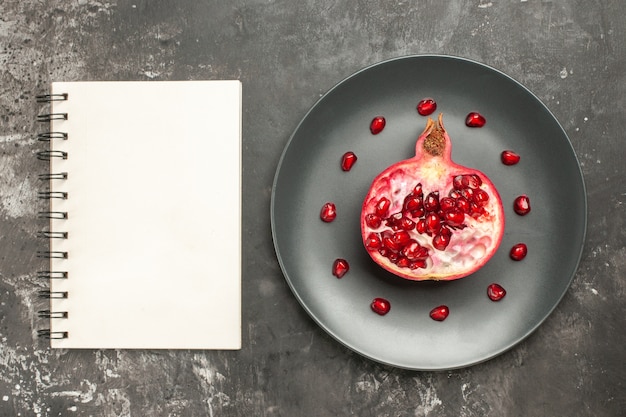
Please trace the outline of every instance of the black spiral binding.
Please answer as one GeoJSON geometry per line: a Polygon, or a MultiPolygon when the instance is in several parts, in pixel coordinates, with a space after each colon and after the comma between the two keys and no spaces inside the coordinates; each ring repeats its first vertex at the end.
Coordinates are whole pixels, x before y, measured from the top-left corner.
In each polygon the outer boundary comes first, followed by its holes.
{"type": "MultiPolygon", "coordinates": [[[[37,140],[44,143],[60,140],[68,140],[67,132],[48,131],[37,134],[37,140]]],[[[68,159],[68,153],[62,151],[46,149],[36,153],[37,159],[48,162],[54,158],[68,159]]],[[[46,339],[65,339],[69,337],[68,331],[53,331],[49,328],[37,330],[37,336],[46,339]]],[[[61,279],[68,279],[68,271],[59,271],[43,270],[38,272],[37,277],[44,280],[61,279]]],[[[37,233],[37,237],[48,240],[55,239],[68,239],[68,233],[61,231],[42,230],[37,233]]],[[[52,311],[47,309],[38,311],[38,317],[45,319],[65,319],[69,316],[67,311],[52,311]]],[[[68,193],[61,191],[51,191],[49,189],[39,192],[38,197],[43,200],[62,199],[68,199],[68,193]]],[[[36,102],[41,103],[50,103],[56,101],[64,101],[68,99],[68,94],[47,94],[36,96],[36,102]]],[[[37,252],[37,256],[46,259],[68,259],[68,252],[60,251],[43,250],[37,252]]],[[[54,120],[68,120],[68,113],[45,113],[37,116],[37,121],[48,123],[54,120]]],[[[65,299],[69,296],[67,291],[52,291],[48,289],[39,291],[39,297],[46,299],[65,299]]],[[[61,211],[43,211],[38,213],[38,217],[42,219],[68,219],[68,213],[61,211]]],[[[65,180],[69,175],[65,172],[40,174],[38,178],[42,181],[65,180]]]]}

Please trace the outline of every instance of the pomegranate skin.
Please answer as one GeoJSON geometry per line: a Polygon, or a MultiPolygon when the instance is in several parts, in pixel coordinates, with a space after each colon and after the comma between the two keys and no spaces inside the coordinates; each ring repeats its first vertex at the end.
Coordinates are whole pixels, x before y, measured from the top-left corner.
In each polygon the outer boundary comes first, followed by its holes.
{"type": "Polygon", "coordinates": [[[387,168],[374,179],[364,200],[361,215],[361,231],[365,248],[374,262],[397,276],[414,281],[435,280],[449,281],[465,277],[477,271],[491,259],[499,247],[504,233],[505,219],[502,201],[495,187],[486,175],[477,170],[454,163],[451,158],[451,141],[444,127],[441,113],[437,121],[429,118],[424,130],[417,139],[415,157],[398,162],[387,168]],[[411,198],[420,192],[421,198],[411,198]],[[411,227],[403,228],[406,223],[411,227]],[[377,221],[371,221],[377,215],[377,221]]]}

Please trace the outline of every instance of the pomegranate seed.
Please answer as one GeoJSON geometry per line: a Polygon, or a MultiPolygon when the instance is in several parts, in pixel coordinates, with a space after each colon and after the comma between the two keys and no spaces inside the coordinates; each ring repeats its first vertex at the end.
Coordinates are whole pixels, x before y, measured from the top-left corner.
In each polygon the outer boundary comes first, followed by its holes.
{"type": "Polygon", "coordinates": [[[425,260],[419,259],[421,260],[413,261],[409,266],[409,268],[413,270],[415,269],[422,268],[426,268],[427,266],[426,260],[424,259],[425,260]]]}
{"type": "Polygon", "coordinates": [[[415,194],[412,193],[408,195],[407,196],[404,201],[403,208],[406,210],[413,211],[418,210],[423,207],[423,196],[419,196],[415,194]]]}
{"type": "Polygon", "coordinates": [[[384,128],[386,124],[386,122],[385,118],[381,116],[377,116],[371,121],[370,128],[371,133],[375,135],[380,133],[384,128]]]}
{"type": "Polygon", "coordinates": [[[380,216],[384,216],[386,215],[391,204],[391,201],[385,197],[381,197],[379,201],[376,206],[376,213],[380,216]]]}
{"type": "Polygon", "coordinates": [[[477,203],[478,205],[482,206],[486,205],[489,199],[489,194],[485,191],[481,189],[476,189],[473,195],[473,201],[477,203]]]}
{"type": "Polygon", "coordinates": [[[393,252],[397,252],[400,248],[399,246],[393,238],[393,235],[389,234],[388,235],[384,235],[382,238],[382,242],[383,246],[393,252]]]}
{"type": "Polygon", "coordinates": [[[418,209],[410,211],[410,215],[414,218],[418,218],[424,216],[425,212],[425,211],[424,207],[423,207],[418,208],[418,209]]]}
{"type": "Polygon", "coordinates": [[[458,227],[462,225],[465,218],[465,216],[463,212],[457,209],[453,209],[448,211],[444,213],[444,219],[449,225],[454,227],[458,227]]]}
{"type": "Polygon", "coordinates": [[[482,180],[478,175],[474,174],[469,174],[471,175],[463,175],[462,178],[463,184],[467,187],[472,189],[476,189],[480,187],[482,184],[482,180]]]}
{"type": "Polygon", "coordinates": [[[465,188],[460,191],[461,195],[462,196],[468,200],[473,200],[474,192],[476,192],[472,189],[468,188],[465,188]]]}
{"type": "Polygon", "coordinates": [[[465,126],[479,128],[484,126],[486,124],[486,120],[484,116],[477,112],[471,112],[467,115],[465,123],[467,125],[465,126]]]}
{"type": "Polygon", "coordinates": [[[459,197],[456,201],[456,207],[460,210],[465,213],[470,213],[471,211],[471,205],[469,201],[464,197],[463,196],[459,196],[459,197]]]}
{"type": "Polygon", "coordinates": [[[428,249],[422,246],[415,240],[411,240],[401,251],[402,255],[406,257],[407,259],[412,261],[421,260],[425,260],[428,256],[428,249]]]}
{"type": "Polygon", "coordinates": [[[440,201],[440,209],[445,212],[450,210],[456,207],[456,202],[453,198],[449,197],[443,197],[440,201]]]}
{"type": "Polygon", "coordinates": [[[400,230],[392,235],[392,239],[395,245],[399,248],[401,248],[405,246],[411,239],[409,233],[403,230],[400,230]]]}
{"type": "Polygon", "coordinates": [[[429,115],[435,112],[437,105],[435,101],[431,98],[425,98],[419,102],[417,106],[417,110],[420,115],[425,116],[429,115]]]}
{"type": "Polygon", "coordinates": [[[383,315],[387,314],[390,310],[391,306],[389,301],[383,298],[376,298],[372,301],[371,305],[371,309],[376,313],[382,316],[383,315]]]}
{"type": "Polygon", "coordinates": [[[332,274],[338,278],[341,278],[348,272],[350,267],[348,263],[345,259],[339,258],[334,261],[332,269],[332,274]]]}
{"type": "Polygon", "coordinates": [[[531,210],[529,197],[525,195],[522,195],[517,197],[514,201],[514,205],[513,206],[516,213],[521,216],[528,214],[531,210]]]}
{"type": "Polygon", "coordinates": [[[438,191],[434,191],[430,193],[429,193],[424,200],[424,203],[423,203],[425,210],[430,212],[437,211],[439,208],[439,193],[438,191]]]}
{"type": "Polygon", "coordinates": [[[493,301],[498,301],[502,299],[506,294],[506,290],[501,286],[499,284],[493,283],[488,286],[487,290],[487,294],[489,298],[493,301]]]}
{"type": "Polygon", "coordinates": [[[520,160],[520,156],[516,153],[510,150],[506,150],[501,153],[501,160],[504,165],[508,165],[508,166],[517,164],[520,160]]]}
{"type": "Polygon", "coordinates": [[[415,227],[415,222],[407,217],[403,216],[399,224],[401,228],[402,229],[408,231],[413,230],[415,227]]]}
{"type": "MultiPolygon", "coordinates": [[[[450,243],[450,239],[451,235],[449,234],[443,233],[439,233],[433,237],[432,243],[434,248],[441,251],[445,250],[449,243],[450,243]]],[[[443,229],[441,230],[447,230],[445,229],[441,228],[443,229]]]]}
{"type": "Polygon", "coordinates": [[[378,235],[374,233],[370,233],[367,238],[365,244],[365,246],[369,249],[376,249],[380,248],[382,243],[379,236],[378,235]]]}
{"type": "Polygon", "coordinates": [[[527,253],[527,245],[523,243],[518,243],[512,247],[510,251],[510,258],[516,261],[520,261],[524,259],[526,257],[527,253]]]}
{"type": "Polygon", "coordinates": [[[449,197],[455,199],[455,200],[462,196],[460,192],[457,190],[455,189],[451,189],[449,193],[449,197]]]}
{"type": "Polygon", "coordinates": [[[449,309],[446,305],[441,305],[431,310],[429,314],[432,319],[436,321],[442,321],[446,319],[448,317],[449,313],[449,309]]]}
{"type": "Polygon", "coordinates": [[[461,190],[464,188],[465,188],[463,184],[463,177],[462,175],[458,175],[453,178],[453,188],[456,190],[461,190]]]}
{"type": "Polygon", "coordinates": [[[426,231],[431,233],[434,234],[439,232],[441,225],[440,219],[438,215],[435,213],[431,213],[425,218],[426,226],[426,231]]]}
{"type": "Polygon", "coordinates": [[[350,171],[353,166],[356,162],[357,160],[357,156],[353,152],[349,151],[342,156],[341,165],[341,167],[343,171],[350,171]]]}
{"type": "Polygon", "coordinates": [[[426,231],[426,222],[424,219],[420,219],[416,224],[416,231],[421,234],[425,233],[426,231]]]}
{"type": "Polygon", "coordinates": [[[481,206],[474,202],[471,202],[470,204],[471,216],[475,218],[477,218],[484,214],[486,212],[485,211],[481,206]]]}
{"type": "Polygon", "coordinates": [[[367,226],[373,229],[376,229],[381,226],[382,222],[382,220],[378,215],[374,214],[368,214],[365,219],[367,226]]]}
{"type": "Polygon", "coordinates": [[[336,209],[335,204],[331,202],[326,202],[322,207],[320,214],[320,218],[325,222],[332,222],[336,217],[336,209]]]}
{"type": "Polygon", "coordinates": [[[410,266],[410,261],[405,257],[401,257],[397,260],[396,264],[397,266],[407,268],[410,266]]]}

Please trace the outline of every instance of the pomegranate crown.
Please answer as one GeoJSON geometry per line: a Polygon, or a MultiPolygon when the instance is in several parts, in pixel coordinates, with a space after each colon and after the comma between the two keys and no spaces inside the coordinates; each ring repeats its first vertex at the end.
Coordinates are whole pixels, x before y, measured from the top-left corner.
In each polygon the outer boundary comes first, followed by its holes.
{"type": "Polygon", "coordinates": [[[425,129],[419,137],[416,146],[416,156],[420,156],[425,153],[432,157],[440,157],[449,158],[451,153],[450,139],[443,125],[443,113],[440,113],[436,121],[429,117],[426,123],[425,129]]]}

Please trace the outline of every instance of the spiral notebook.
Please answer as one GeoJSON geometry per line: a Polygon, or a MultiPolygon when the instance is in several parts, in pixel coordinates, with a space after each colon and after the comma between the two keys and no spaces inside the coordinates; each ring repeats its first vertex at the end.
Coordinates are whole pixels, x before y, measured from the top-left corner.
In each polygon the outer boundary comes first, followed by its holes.
{"type": "Polygon", "coordinates": [[[241,82],[225,81],[105,82],[58,82],[52,84],[50,93],[37,98],[41,102],[50,102],[38,119],[49,124],[50,130],[37,135],[45,146],[37,157],[50,165],[43,168],[41,197],[49,200],[50,210],[39,215],[49,220],[49,226],[39,234],[49,241],[49,250],[39,252],[50,259],[50,268],[39,273],[51,286],[40,295],[50,299],[50,309],[39,312],[47,324],[38,334],[49,339],[52,348],[207,349],[240,349],[241,340],[241,82]]]}

